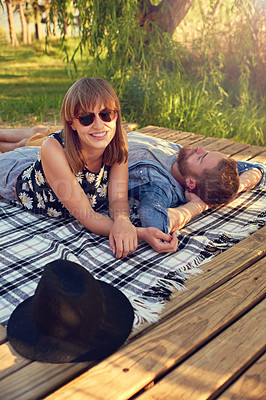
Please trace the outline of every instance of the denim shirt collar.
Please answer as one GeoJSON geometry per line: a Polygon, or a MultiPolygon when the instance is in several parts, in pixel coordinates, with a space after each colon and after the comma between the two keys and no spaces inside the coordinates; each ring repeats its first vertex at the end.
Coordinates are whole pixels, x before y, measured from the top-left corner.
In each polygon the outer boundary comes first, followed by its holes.
{"type": "MultiPolygon", "coordinates": [[[[165,179],[167,179],[171,187],[178,195],[180,202],[185,203],[186,203],[185,195],[184,193],[184,189],[180,183],[175,180],[171,174],[158,164],[152,161],[139,161],[129,165],[128,169],[131,177],[135,170],[137,170],[142,167],[145,168],[151,168],[155,174],[154,179],[158,178],[159,180],[162,175],[165,179]]],[[[129,184],[130,186],[130,181],[129,184]]]]}

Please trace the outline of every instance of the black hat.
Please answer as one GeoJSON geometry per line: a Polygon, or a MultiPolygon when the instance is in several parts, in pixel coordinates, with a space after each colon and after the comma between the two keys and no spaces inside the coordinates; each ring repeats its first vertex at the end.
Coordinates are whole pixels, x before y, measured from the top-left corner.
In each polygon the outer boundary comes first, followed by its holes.
{"type": "Polygon", "coordinates": [[[130,334],[133,325],[134,313],[131,304],[125,295],[116,288],[102,281],[97,280],[83,267],[73,262],[65,260],[56,260],[44,266],[44,271],[34,295],[21,303],[13,312],[9,320],[7,328],[7,335],[10,343],[18,353],[29,359],[43,362],[54,363],[77,362],[95,360],[108,356],[120,347],[130,334]]]}

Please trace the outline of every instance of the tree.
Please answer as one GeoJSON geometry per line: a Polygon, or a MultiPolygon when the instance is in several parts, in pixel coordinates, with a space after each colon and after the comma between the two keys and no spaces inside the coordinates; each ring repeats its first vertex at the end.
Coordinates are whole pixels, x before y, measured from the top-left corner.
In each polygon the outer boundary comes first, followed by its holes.
{"type": "Polygon", "coordinates": [[[7,9],[9,26],[10,38],[11,44],[12,46],[16,46],[18,45],[18,41],[15,30],[14,23],[13,9],[13,5],[11,0],[5,0],[6,5],[7,9]]]}
{"type": "Polygon", "coordinates": [[[194,0],[162,0],[156,5],[152,4],[150,0],[101,0],[101,2],[90,0],[74,0],[71,2],[68,0],[52,0],[52,7],[56,10],[59,17],[59,23],[62,34],[65,34],[66,28],[71,20],[73,21],[73,9],[78,10],[78,18],[80,26],[80,31],[84,41],[90,37],[95,39],[97,35],[97,45],[99,45],[101,40],[107,37],[112,27],[119,19],[122,24],[129,20],[127,14],[132,14],[132,19],[135,19],[137,25],[146,33],[153,31],[155,26],[161,32],[173,34],[177,27],[186,15],[194,0]],[[73,7],[69,6],[72,2],[73,7]]]}
{"type": "Polygon", "coordinates": [[[26,21],[27,31],[27,38],[28,44],[31,44],[32,42],[32,38],[30,30],[30,23],[32,16],[32,9],[28,1],[26,1],[26,4],[24,12],[25,17],[26,21]]]}
{"type": "Polygon", "coordinates": [[[110,66],[115,65],[120,69],[127,68],[128,64],[135,61],[142,64],[142,66],[147,65],[147,55],[152,46],[157,48],[157,53],[161,48],[160,43],[164,42],[166,48],[171,37],[176,28],[185,16],[192,4],[193,0],[162,0],[156,5],[152,4],[150,0],[101,0],[101,2],[90,0],[73,0],[73,7],[69,8],[69,0],[52,0],[52,7],[57,10],[58,22],[63,38],[65,34],[65,27],[74,19],[73,14],[73,10],[77,10],[78,14],[77,18],[80,37],[80,42],[78,48],[81,52],[85,50],[91,55],[97,58],[103,53],[107,55],[110,66]]]}
{"type": "Polygon", "coordinates": [[[160,28],[162,32],[167,32],[173,34],[177,27],[186,15],[188,11],[192,4],[193,0],[162,0],[157,6],[151,4],[150,0],[138,0],[139,13],[139,17],[138,19],[141,26],[150,28],[152,21],[152,23],[156,22],[158,27],[160,28]]]}
{"type": "Polygon", "coordinates": [[[51,36],[57,37],[56,28],[56,23],[55,12],[52,8],[51,10],[51,1],[49,0],[43,0],[43,12],[42,23],[45,23],[46,27],[46,37],[47,39],[51,36]]]}
{"type": "Polygon", "coordinates": [[[22,33],[22,42],[24,43],[28,43],[27,26],[26,18],[25,17],[23,5],[23,1],[21,0],[17,0],[19,9],[20,17],[21,21],[22,33]]]}
{"type": "Polygon", "coordinates": [[[32,6],[34,11],[35,29],[35,37],[38,41],[41,37],[40,24],[41,22],[40,7],[38,3],[38,0],[34,0],[32,3],[32,6]]]}

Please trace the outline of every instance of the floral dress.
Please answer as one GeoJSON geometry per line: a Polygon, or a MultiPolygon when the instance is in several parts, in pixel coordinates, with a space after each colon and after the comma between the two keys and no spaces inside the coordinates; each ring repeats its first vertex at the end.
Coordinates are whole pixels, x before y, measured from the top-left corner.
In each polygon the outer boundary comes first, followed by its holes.
{"type": "MultiPolygon", "coordinates": [[[[49,185],[45,178],[42,166],[40,151],[36,161],[22,172],[18,177],[16,184],[16,193],[18,201],[27,209],[35,213],[46,215],[53,217],[66,217],[71,215],[57,197],[49,185]]],[[[87,196],[93,209],[97,212],[101,210],[108,211],[108,181],[110,170],[110,166],[103,164],[99,172],[97,173],[93,173],[86,168],[75,175],[77,180],[87,196]]],[[[58,140],[63,148],[63,132],[62,130],[50,135],[52,137],[58,140]]]]}

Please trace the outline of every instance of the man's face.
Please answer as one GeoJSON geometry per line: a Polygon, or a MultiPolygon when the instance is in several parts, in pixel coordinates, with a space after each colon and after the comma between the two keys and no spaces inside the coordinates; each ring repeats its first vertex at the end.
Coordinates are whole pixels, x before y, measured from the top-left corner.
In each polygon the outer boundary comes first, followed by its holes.
{"type": "Polygon", "coordinates": [[[180,149],[177,160],[178,167],[181,173],[184,177],[191,176],[193,177],[201,175],[201,174],[204,169],[215,169],[220,161],[221,160],[227,157],[218,152],[208,152],[201,146],[194,148],[190,146],[187,146],[180,149]]]}

